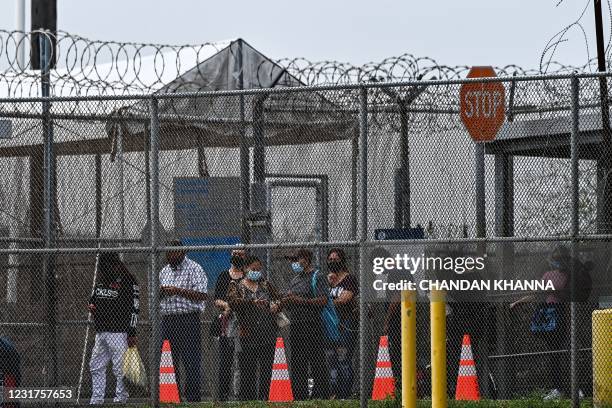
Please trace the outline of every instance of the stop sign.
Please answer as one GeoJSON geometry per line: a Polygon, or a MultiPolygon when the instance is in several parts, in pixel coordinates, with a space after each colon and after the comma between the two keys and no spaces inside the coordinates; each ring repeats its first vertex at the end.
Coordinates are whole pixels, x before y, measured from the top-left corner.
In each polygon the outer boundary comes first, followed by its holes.
{"type": "MultiPolygon", "coordinates": [[[[460,115],[463,122],[469,133],[474,141],[479,142],[490,141],[494,139],[505,119],[505,89],[502,83],[498,82],[490,82],[484,83],[472,82],[461,85],[460,94],[460,115]]],[[[492,77],[496,77],[496,74],[492,67],[472,67],[468,74],[467,78],[492,77]]]]}

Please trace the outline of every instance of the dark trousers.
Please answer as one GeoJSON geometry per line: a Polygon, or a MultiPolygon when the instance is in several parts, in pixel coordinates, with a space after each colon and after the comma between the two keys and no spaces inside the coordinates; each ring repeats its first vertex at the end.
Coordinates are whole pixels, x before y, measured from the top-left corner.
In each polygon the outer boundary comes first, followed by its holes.
{"type": "Polygon", "coordinates": [[[239,356],[239,363],[241,379],[240,385],[239,398],[243,401],[258,400],[267,401],[269,393],[275,349],[275,338],[262,338],[258,337],[253,339],[244,337],[240,339],[241,349],[239,356]]]}
{"type": "MultiPolygon", "coordinates": [[[[543,357],[547,364],[546,371],[550,387],[558,389],[567,396],[571,395],[570,366],[570,352],[550,354],[543,357]]],[[[539,334],[545,343],[548,351],[570,350],[569,317],[569,309],[566,304],[559,304],[557,307],[557,326],[556,330],[539,334]]]]}
{"type": "Polygon", "coordinates": [[[325,349],[327,348],[327,341],[324,335],[322,323],[318,322],[293,322],[290,326],[290,336],[289,341],[291,354],[290,361],[290,373],[294,396],[295,400],[304,400],[308,398],[308,387],[309,369],[314,382],[312,397],[314,399],[325,399],[329,397],[329,372],[326,361],[325,349]]]}
{"type": "Polygon", "coordinates": [[[200,401],[201,375],[201,333],[200,312],[163,316],[162,321],[162,331],[163,339],[169,340],[171,346],[171,350],[179,391],[183,382],[179,375],[178,366],[182,364],[185,370],[185,396],[181,399],[190,402],[195,402],[200,401]]]}
{"type": "Polygon", "coordinates": [[[397,330],[397,328],[391,328],[388,334],[389,352],[393,374],[396,386],[401,385],[402,378],[401,377],[401,330],[397,330]]]}
{"type": "Polygon", "coordinates": [[[219,339],[219,367],[218,390],[218,401],[227,401],[231,390],[233,379],[233,365],[234,361],[235,339],[234,337],[221,336],[219,339]]]}
{"type": "Polygon", "coordinates": [[[341,399],[347,399],[351,397],[354,379],[353,360],[353,356],[358,335],[358,331],[352,328],[357,326],[351,321],[344,321],[340,323],[340,340],[336,343],[331,345],[328,354],[328,361],[330,373],[331,392],[341,399]]]}

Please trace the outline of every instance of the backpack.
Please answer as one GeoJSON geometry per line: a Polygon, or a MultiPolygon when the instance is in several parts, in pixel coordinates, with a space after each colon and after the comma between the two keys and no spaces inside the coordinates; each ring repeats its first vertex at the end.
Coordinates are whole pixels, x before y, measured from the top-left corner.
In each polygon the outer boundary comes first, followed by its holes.
{"type": "Polygon", "coordinates": [[[536,309],[531,319],[530,326],[530,331],[533,333],[544,333],[555,332],[559,326],[559,313],[556,304],[543,304],[536,309]]]}
{"type": "MultiPolygon", "coordinates": [[[[339,318],[331,297],[328,292],[326,293],[327,299],[327,303],[321,311],[321,317],[324,325],[326,337],[333,342],[339,341],[340,337],[339,326],[339,318]]],[[[311,283],[311,288],[314,297],[317,297],[317,283],[318,269],[312,274],[311,283]]]]}

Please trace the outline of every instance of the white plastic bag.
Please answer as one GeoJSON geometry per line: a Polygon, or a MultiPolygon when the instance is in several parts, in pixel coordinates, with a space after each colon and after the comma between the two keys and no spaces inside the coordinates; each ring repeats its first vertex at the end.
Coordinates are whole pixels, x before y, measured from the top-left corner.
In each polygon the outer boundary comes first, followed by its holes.
{"type": "Polygon", "coordinates": [[[279,328],[282,329],[290,325],[290,321],[284,312],[280,312],[276,314],[276,322],[279,328]]]}
{"type": "Polygon", "coordinates": [[[141,387],[145,387],[147,382],[147,378],[145,368],[136,346],[128,348],[124,355],[123,366],[123,372],[126,379],[130,382],[141,387]]]}

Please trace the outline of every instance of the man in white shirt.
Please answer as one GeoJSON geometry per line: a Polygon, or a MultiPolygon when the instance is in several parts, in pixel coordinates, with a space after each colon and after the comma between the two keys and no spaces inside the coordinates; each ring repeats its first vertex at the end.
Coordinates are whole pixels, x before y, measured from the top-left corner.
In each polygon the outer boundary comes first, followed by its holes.
{"type": "MultiPolygon", "coordinates": [[[[207,297],[207,277],[202,267],[197,263],[186,257],[186,251],[168,251],[166,255],[168,264],[160,272],[160,310],[162,318],[162,330],[163,338],[169,340],[176,374],[178,374],[177,366],[182,363],[185,369],[185,395],[183,401],[195,402],[200,401],[201,369],[201,328],[200,315],[204,308],[207,297]]],[[[181,242],[177,240],[169,243],[170,246],[182,246],[181,242]]],[[[180,384],[178,376],[176,381],[180,384]]]]}

